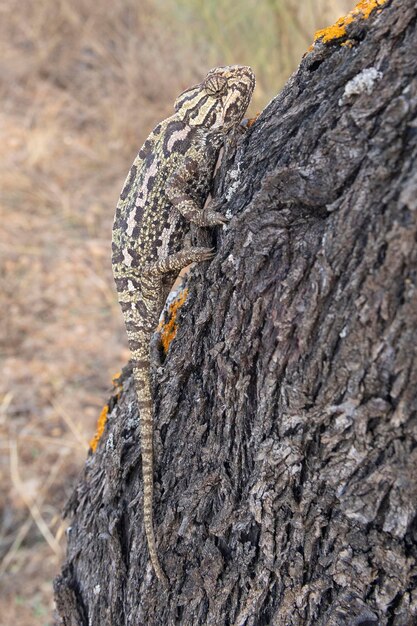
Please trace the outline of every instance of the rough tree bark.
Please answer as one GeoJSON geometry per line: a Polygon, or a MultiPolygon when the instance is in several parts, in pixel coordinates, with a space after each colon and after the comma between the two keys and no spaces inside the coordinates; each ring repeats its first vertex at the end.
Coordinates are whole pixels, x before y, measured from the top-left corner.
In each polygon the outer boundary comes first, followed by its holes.
{"type": "Polygon", "coordinates": [[[340,40],[316,44],[282,92],[267,107],[242,141],[232,164],[222,170],[219,192],[234,218],[227,231],[217,234],[218,254],[211,264],[193,269],[188,280],[189,295],[179,317],[179,329],[163,366],[155,369],[156,426],[155,441],[155,523],[160,559],[172,585],[165,593],[151,571],[143,530],[139,432],[135,396],[129,370],[124,371],[121,396],[113,399],[106,429],[95,454],[90,456],[70,504],[72,516],[66,564],[55,583],[57,608],[64,625],[120,626],[145,624],[224,625],[404,625],[417,623],[416,558],[417,457],[416,338],[417,318],[416,277],[417,194],[417,2],[393,2],[348,26],[346,46],[340,40]]]}

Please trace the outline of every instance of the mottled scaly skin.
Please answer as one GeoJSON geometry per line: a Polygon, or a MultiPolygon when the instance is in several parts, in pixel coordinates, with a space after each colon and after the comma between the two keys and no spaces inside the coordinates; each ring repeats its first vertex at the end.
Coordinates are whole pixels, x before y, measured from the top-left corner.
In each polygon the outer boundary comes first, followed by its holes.
{"type": "Polygon", "coordinates": [[[141,430],[141,441],[144,494],[144,523],[150,557],[157,576],[166,585],[167,581],[158,559],[153,528],[152,500],[153,496],[153,412],[150,379],[150,343],[167,296],[181,269],[191,263],[209,260],[213,257],[213,249],[184,246],[184,240],[190,229],[190,222],[202,227],[225,224],[228,220],[218,212],[203,207],[209,192],[218,155],[227,134],[240,124],[249,103],[255,83],[253,72],[249,67],[236,65],[212,69],[201,83],[183,92],[176,100],[174,115],[159,124],[150,135],[136,157],[125,183],[117,207],[113,229],[112,258],[114,275],[119,299],[126,325],[137,391],[141,430]]]}

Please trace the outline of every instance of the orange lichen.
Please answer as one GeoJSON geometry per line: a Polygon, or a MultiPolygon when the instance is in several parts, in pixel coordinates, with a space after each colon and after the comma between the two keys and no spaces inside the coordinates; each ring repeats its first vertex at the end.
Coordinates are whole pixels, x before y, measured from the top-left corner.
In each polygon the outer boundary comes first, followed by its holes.
{"type": "Polygon", "coordinates": [[[93,453],[96,451],[97,446],[104,431],[105,426],[107,421],[109,406],[105,405],[102,410],[98,419],[97,423],[96,432],[94,436],[91,440],[89,446],[93,453]]]}
{"type": "Polygon", "coordinates": [[[120,382],[119,381],[122,374],[122,372],[117,372],[117,373],[113,375],[112,379],[112,383],[114,387],[118,387],[120,386],[120,382]]]}
{"type": "Polygon", "coordinates": [[[246,123],[246,128],[250,128],[255,123],[258,118],[260,114],[260,112],[258,112],[253,118],[249,118],[246,123]]]}
{"type": "Polygon", "coordinates": [[[167,320],[160,323],[158,330],[161,335],[161,342],[165,353],[167,353],[170,344],[176,335],[177,329],[177,315],[179,310],[186,300],[188,293],[188,289],[184,289],[174,301],[168,306],[167,320]]]}
{"type": "Polygon", "coordinates": [[[314,36],[314,42],[320,40],[325,43],[344,37],[346,34],[346,26],[352,22],[358,17],[366,20],[374,10],[385,4],[388,0],[360,0],[351,12],[337,20],[335,24],[329,27],[317,31],[314,36]]]}

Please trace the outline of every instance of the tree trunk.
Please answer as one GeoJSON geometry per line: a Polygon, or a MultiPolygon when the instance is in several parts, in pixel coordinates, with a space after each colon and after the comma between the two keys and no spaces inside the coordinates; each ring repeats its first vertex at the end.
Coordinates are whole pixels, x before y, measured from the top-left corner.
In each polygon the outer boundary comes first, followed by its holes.
{"type": "Polygon", "coordinates": [[[61,575],[55,582],[57,609],[64,625],[120,626],[129,625],[404,625],[417,623],[416,557],[417,453],[416,332],[417,327],[416,268],[417,202],[417,2],[406,0],[386,4],[367,19],[355,18],[341,39],[315,45],[281,93],[265,109],[239,145],[233,160],[220,170],[217,195],[233,218],[229,227],[217,235],[218,254],[211,263],[193,269],[188,278],[188,296],[179,316],[177,335],[162,366],[155,367],[155,529],[161,562],[170,580],[170,591],[165,593],[151,570],[143,529],[139,431],[135,394],[129,368],[122,374],[122,391],[112,399],[106,428],[95,453],[90,455],[69,507],[74,519],[68,533],[68,556],[61,575]]]}

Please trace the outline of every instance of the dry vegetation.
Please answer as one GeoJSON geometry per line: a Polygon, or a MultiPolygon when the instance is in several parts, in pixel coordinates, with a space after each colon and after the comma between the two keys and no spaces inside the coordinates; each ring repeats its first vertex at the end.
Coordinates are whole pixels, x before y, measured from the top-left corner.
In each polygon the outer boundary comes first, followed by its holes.
{"type": "Polygon", "coordinates": [[[0,341],[2,372],[0,380],[0,478],[1,482],[0,569],[1,624],[52,624],[52,581],[63,555],[65,527],[59,515],[81,468],[102,405],[106,399],[111,377],[130,357],[111,279],[109,244],[113,210],[118,193],[137,148],[153,124],[168,114],[177,92],[201,78],[212,65],[239,62],[253,65],[259,81],[252,112],[259,110],[277,92],[312,39],[313,33],[351,6],[351,2],[268,0],[260,5],[248,0],[237,6],[225,1],[159,1],[59,0],[11,0],[0,4],[0,93],[2,105],[0,117],[0,203],[1,219],[0,248],[1,314],[0,341]]]}

